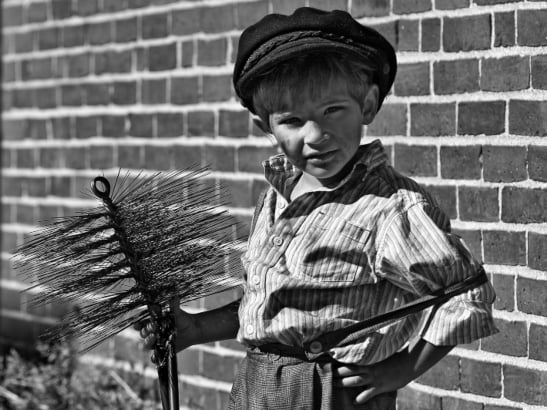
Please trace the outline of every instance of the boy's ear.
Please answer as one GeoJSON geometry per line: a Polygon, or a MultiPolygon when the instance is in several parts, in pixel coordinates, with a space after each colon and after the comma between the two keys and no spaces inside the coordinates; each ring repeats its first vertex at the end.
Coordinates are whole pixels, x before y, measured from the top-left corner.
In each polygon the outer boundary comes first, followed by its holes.
{"type": "Polygon", "coordinates": [[[371,123],[375,117],[378,109],[379,95],[379,87],[375,84],[371,84],[368,89],[365,98],[363,105],[363,124],[367,125],[371,123]]]}
{"type": "Polygon", "coordinates": [[[253,116],[252,119],[253,123],[262,131],[267,134],[271,134],[271,129],[270,131],[269,123],[264,122],[259,116],[253,116]]]}

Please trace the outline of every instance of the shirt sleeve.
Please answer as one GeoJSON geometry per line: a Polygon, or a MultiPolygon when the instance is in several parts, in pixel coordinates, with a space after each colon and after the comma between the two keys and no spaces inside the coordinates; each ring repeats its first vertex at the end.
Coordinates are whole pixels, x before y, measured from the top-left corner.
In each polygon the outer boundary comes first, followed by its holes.
{"type": "MultiPolygon", "coordinates": [[[[460,237],[449,232],[448,218],[439,209],[424,201],[412,205],[405,210],[396,214],[387,222],[384,231],[380,232],[378,249],[375,267],[377,275],[418,297],[459,282],[470,276],[480,274],[480,264],[473,256],[460,237]]],[[[492,304],[495,298],[495,293],[491,283],[487,282],[453,298],[441,305],[424,312],[418,336],[435,345],[450,345],[465,344],[497,332],[492,315],[492,304]]]]}

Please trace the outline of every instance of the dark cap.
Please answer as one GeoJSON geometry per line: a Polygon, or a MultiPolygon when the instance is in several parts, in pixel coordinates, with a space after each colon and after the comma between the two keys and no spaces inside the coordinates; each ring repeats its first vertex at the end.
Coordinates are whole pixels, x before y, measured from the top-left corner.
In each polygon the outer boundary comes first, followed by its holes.
{"type": "Polygon", "coordinates": [[[255,113],[252,103],[252,86],[258,75],[282,62],[307,52],[318,51],[333,51],[347,53],[363,59],[375,67],[373,82],[379,86],[379,107],[392,86],[397,68],[395,51],[388,41],[374,29],[360,24],[347,12],[339,10],[329,12],[308,7],[295,9],[293,15],[269,14],[243,31],[239,40],[238,52],[233,75],[234,88],[243,105],[255,113]]]}

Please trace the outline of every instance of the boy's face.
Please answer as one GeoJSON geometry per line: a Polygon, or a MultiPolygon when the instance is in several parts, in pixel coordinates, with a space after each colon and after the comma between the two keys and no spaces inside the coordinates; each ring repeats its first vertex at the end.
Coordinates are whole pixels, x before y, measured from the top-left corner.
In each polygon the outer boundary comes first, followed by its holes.
{"type": "Polygon", "coordinates": [[[269,126],[279,146],[291,163],[304,172],[329,185],[336,183],[346,175],[342,171],[345,165],[352,160],[360,144],[362,133],[362,125],[370,122],[376,113],[377,86],[371,86],[364,102],[358,102],[350,95],[344,82],[338,81],[330,81],[319,93],[315,93],[316,99],[306,96],[298,97],[299,102],[295,103],[288,97],[286,108],[281,112],[275,112],[269,115],[269,126]]]}

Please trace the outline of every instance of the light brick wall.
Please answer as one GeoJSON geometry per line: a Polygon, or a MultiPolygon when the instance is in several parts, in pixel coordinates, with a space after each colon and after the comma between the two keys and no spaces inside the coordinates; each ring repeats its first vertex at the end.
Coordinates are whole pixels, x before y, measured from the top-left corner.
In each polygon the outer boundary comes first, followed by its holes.
{"type": "MultiPolygon", "coordinates": [[[[234,98],[230,77],[240,30],[269,11],[286,13],[301,5],[347,9],[357,18],[381,31],[397,47],[400,64],[397,80],[377,119],[366,131],[366,138],[381,137],[395,167],[432,189],[452,219],[454,230],[463,236],[476,255],[483,260],[498,294],[495,313],[501,333],[470,345],[458,347],[437,366],[400,394],[399,409],[479,409],[483,410],[540,409],[547,404],[547,1],[502,0],[309,0],[209,1],[151,0],[3,0],[3,50],[2,255],[0,343],[24,343],[66,308],[60,305],[29,311],[24,302],[32,295],[19,293],[25,286],[11,268],[10,252],[39,221],[58,215],[68,215],[93,203],[81,193],[98,173],[112,174],[119,168],[154,170],[176,169],[198,163],[212,165],[211,182],[224,184],[232,193],[233,218],[249,223],[254,202],[263,185],[258,160],[276,151],[252,126],[249,117],[234,98]]],[[[180,355],[181,399],[188,407],[223,409],[243,350],[233,341],[193,347],[180,355]]],[[[108,357],[112,363],[141,364],[148,362],[134,333],[128,332],[98,348],[88,359],[108,357]]],[[[190,308],[210,308],[234,298],[228,293],[190,308]]]]}

